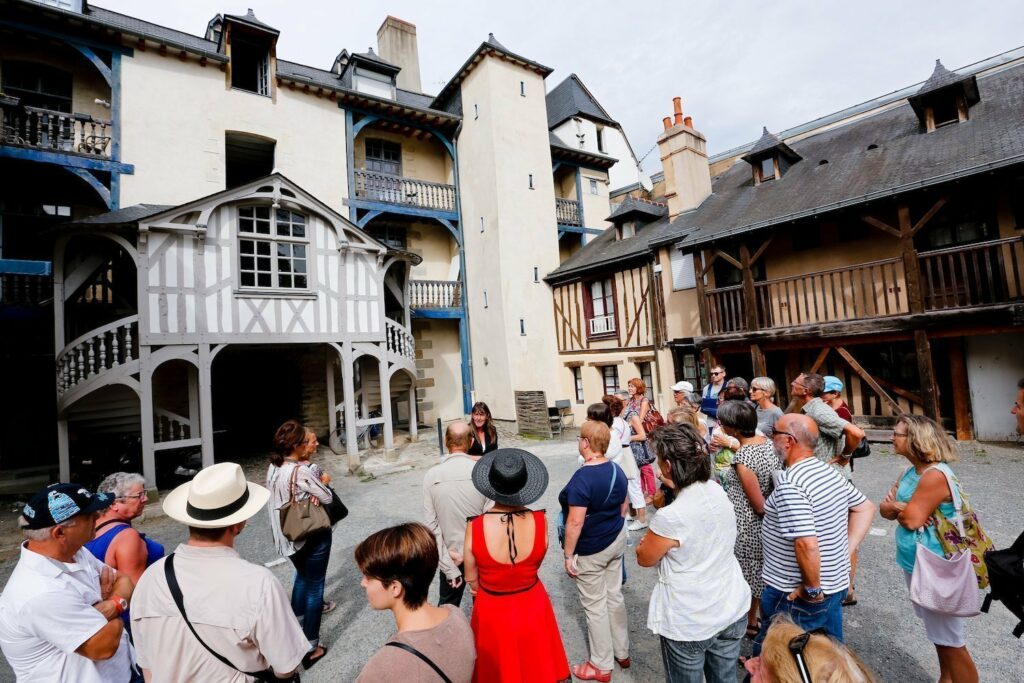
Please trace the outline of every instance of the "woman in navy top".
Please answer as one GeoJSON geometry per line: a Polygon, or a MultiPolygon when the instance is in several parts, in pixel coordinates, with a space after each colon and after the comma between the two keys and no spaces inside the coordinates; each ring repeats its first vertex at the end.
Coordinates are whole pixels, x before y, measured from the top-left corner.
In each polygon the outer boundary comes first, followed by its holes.
{"type": "Polygon", "coordinates": [[[627,479],[621,468],[604,457],[611,436],[609,428],[602,422],[588,420],[581,426],[578,447],[584,462],[558,496],[565,522],[564,553],[566,571],[575,581],[587,619],[590,658],[583,663],[572,667],[572,674],[582,680],[610,681],[614,660],[624,669],[630,665],[626,610],[621,590],[622,578],[622,563],[626,534],[624,520],[627,509],[627,479]]]}
{"type": "Polygon", "coordinates": [[[470,455],[482,455],[498,449],[497,433],[488,405],[483,402],[478,402],[473,405],[470,416],[470,425],[473,431],[474,441],[466,452],[470,455]]]}

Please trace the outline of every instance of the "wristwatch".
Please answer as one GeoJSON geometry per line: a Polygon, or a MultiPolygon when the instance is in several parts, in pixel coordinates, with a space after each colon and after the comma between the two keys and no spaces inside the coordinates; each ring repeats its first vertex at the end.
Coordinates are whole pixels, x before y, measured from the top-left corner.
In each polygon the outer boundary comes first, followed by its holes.
{"type": "Polygon", "coordinates": [[[803,586],[804,591],[808,598],[812,600],[817,600],[823,596],[823,590],[819,587],[813,587],[803,586]]]}
{"type": "Polygon", "coordinates": [[[127,610],[129,605],[128,601],[124,598],[116,595],[112,595],[109,599],[115,606],[119,615],[123,614],[127,610]]]}

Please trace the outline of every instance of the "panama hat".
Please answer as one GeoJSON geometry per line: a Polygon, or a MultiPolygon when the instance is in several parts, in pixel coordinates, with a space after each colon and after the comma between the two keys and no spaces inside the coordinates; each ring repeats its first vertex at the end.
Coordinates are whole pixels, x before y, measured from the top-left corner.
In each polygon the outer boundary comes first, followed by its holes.
{"type": "Polygon", "coordinates": [[[173,519],[187,525],[200,528],[218,528],[240,523],[250,518],[266,505],[271,493],[262,486],[245,480],[241,465],[225,461],[200,470],[191,481],[179,486],[166,496],[162,506],[165,513],[173,519]]]}
{"type": "Polygon", "coordinates": [[[525,450],[514,448],[504,448],[495,450],[483,456],[475,465],[472,472],[472,480],[476,489],[487,498],[501,504],[512,506],[526,506],[540,498],[547,488],[549,477],[546,467],[536,456],[525,450]]]}

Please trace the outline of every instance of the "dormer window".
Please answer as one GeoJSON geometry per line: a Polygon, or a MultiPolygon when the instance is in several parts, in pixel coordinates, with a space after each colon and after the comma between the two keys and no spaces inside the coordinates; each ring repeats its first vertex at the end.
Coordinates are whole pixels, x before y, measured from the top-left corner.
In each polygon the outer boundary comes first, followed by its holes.
{"type": "Polygon", "coordinates": [[[761,137],[746,155],[741,158],[752,167],[753,182],[755,186],[765,182],[781,178],[791,166],[801,160],[801,156],[785,143],[768,131],[765,126],[761,137]]]}
{"type": "Polygon", "coordinates": [[[343,81],[353,89],[364,94],[385,99],[395,99],[396,77],[401,68],[380,58],[370,47],[365,53],[356,53],[348,56],[348,62],[342,77],[343,81]]]}
{"type": "Polygon", "coordinates": [[[392,99],[394,87],[393,79],[388,75],[361,68],[357,68],[355,72],[354,81],[355,88],[357,91],[383,98],[392,99]]]}
{"type": "Polygon", "coordinates": [[[225,15],[222,19],[216,16],[208,26],[208,37],[214,34],[223,45],[219,46],[230,55],[230,79],[232,88],[269,97],[271,96],[272,70],[272,58],[279,31],[258,20],[250,8],[246,16],[234,15],[225,15]]]}
{"type": "Polygon", "coordinates": [[[914,110],[925,132],[932,132],[940,128],[969,120],[969,108],[980,101],[975,75],[962,77],[946,69],[938,59],[936,64],[932,75],[913,96],[909,97],[908,101],[914,110]]]}
{"type": "Polygon", "coordinates": [[[627,239],[635,236],[636,232],[636,223],[633,221],[627,221],[621,224],[621,239],[627,239]]]}

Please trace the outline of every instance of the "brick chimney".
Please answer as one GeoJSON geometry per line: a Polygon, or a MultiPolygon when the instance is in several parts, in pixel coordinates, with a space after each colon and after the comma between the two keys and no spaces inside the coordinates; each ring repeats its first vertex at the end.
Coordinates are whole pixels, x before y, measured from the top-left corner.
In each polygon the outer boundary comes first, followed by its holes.
{"type": "Polygon", "coordinates": [[[379,57],[401,68],[397,76],[397,86],[402,89],[422,93],[417,43],[416,28],[413,24],[389,15],[377,31],[379,57]]]}
{"type": "Polygon", "coordinates": [[[665,117],[663,123],[665,129],[657,140],[665,178],[665,196],[671,217],[698,207],[711,193],[711,178],[707,155],[705,137],[693,127],[691,116],[683,116],[681,98],[673,98],[673,118],[665,117]]]}

